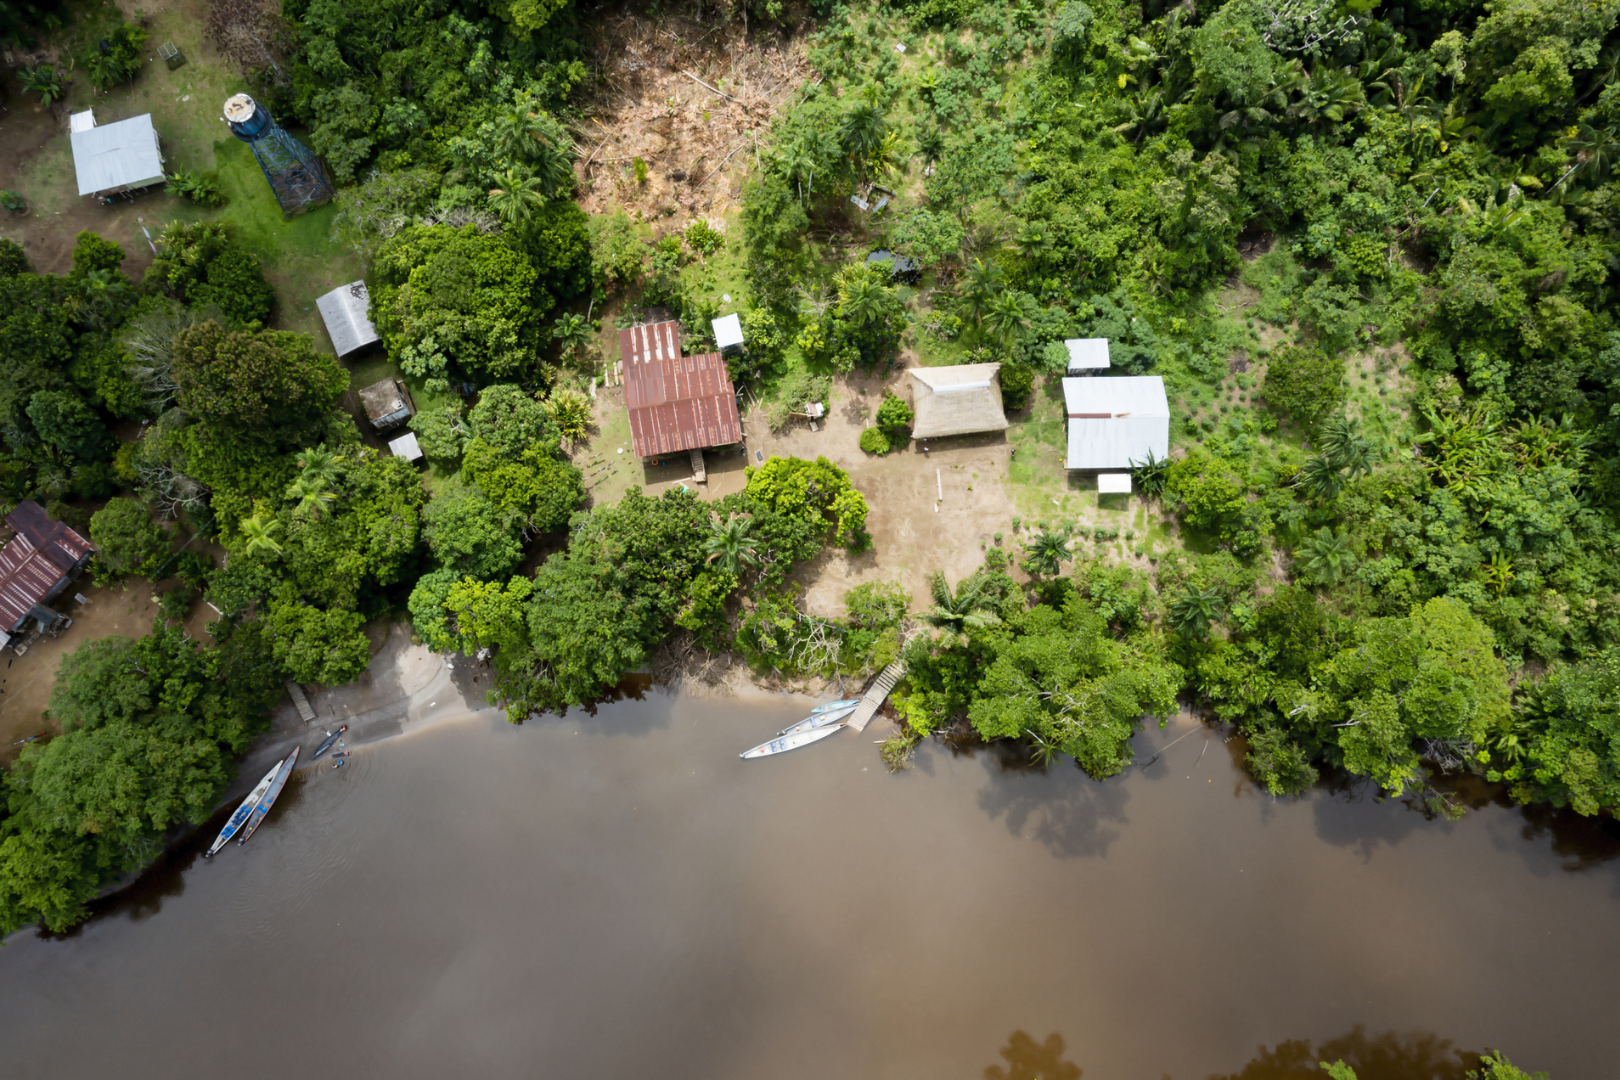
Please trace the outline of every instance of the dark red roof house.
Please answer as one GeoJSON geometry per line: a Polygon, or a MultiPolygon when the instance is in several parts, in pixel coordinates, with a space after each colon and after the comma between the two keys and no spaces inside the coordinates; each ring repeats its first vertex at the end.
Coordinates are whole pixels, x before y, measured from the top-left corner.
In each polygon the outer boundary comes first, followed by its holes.
{"type": "Polygon", "coordinates": [[[37,502],[23,501],[4,521],[16,533],[0,552],[0,629],[9,637],[22,631],[30,618],[37,620],[44,631],[57,632],[71,625],[71,620],[46,606],[79,576],[94,550],[89,541],[64,524],[51,519],[37,502]]]}
{"type": "Polygon", "coordinates": [[[687,357],[681,355],[679,322],[670,321],[633,327],[619,331],[624,388],[635,454],[647,458],[733,444],[743,439],[735,392],[720,352],[687,357]]]}

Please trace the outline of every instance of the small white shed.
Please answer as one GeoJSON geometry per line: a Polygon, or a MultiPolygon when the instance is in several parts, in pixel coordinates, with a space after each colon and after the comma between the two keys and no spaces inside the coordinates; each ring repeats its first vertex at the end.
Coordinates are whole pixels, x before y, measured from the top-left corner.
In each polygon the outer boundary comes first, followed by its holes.
{"type": "Polygon", "coordinates": [[[1067,339],[1064,343],[1069,355],[1068,366],[1068,375],[1087,375],[1095,372],[1108,370],[1111,365],[1108,338],[1091,338],[1089,339],[1067,339]]]}
{"type": "Polygon", "coordinates": [[[166,181],[160,144],[149,113],[108,124],[95,126],[91,116],[91,126],[69,131],[79,195],[97,195],[143,188],[166,181]]]}
{"type": "Polygon", "coordinates": [[[388,445],[392,454],[410,461],[420,460],[423,455],[414,433],[407,433],[399,437],[389,441],[388,445]]]}
{"type": "Polygon", "coordinates": [[[722,351],[741,347],[745,344],[739,314],[733,313],[713,320],[711,324],[717,347],[722,351]]]}

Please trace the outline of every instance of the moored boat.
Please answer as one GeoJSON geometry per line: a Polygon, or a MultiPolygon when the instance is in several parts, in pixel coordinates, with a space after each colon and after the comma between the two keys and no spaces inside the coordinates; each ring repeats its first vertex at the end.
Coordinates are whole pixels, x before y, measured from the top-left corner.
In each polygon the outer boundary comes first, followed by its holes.
{"type": "Polygon", "coordinates": [[[814,707],[811,712],[811,716],[844,709],[852,709],[859,704],[859,699],[846,699],[827,703],[814,707]]]}
{"type": "Polygon", "coordinates": [[[294,768],[301,748],[295,747],[293,751],[280,767],[269,789],[254,810],[242,834],[237,841],[239,845],[245,844],[251,837],[267,815],[284,788],[294,768]]]}
{"type": "Polygon", "coordinates": [[[837,703],[844,707],[824,712],[813,713],[808,717],[778,733],[779,737],[817,729],[840,723],[855,711],[859,702],[837,703]]]}
{"type": "Polygon", "coordinates": [[[347,725],[343,724],[334,732],[330,733],[314,752],[311,759],[312,761],[319,758],[323,754],[338,740],[341,735],[347,731],[347,725]]]}
{"type": "Polygon", "coordinates": [[[752,759],[784,753],[817,742],[841,730],[842,723],[781,736],[739,755],[742,759],[752,759]]]}
{"type": "Polygon", "coordinates": [[[240,829],[266,794],[280,771],[283,762],[277,761],[239,806],[208,850],[204,854],[204,858],[213,857],[240,829]]]}

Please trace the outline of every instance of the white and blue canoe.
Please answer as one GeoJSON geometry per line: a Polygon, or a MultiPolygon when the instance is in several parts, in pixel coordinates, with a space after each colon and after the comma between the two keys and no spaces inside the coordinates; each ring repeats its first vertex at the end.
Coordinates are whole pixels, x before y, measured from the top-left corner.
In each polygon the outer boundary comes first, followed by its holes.
{"type": "Polygon", "coordinates": [[[267,792],[255,807],[245,828],[237,840],[239,846],[245,844],[257,830],[281,794],[295,766],[302,747],[295,746],[291,754],[281,763],[267,792]]]}
{"type": "Polygon", "coordinates": [[[810,716],[779,732],[778,736],[786,736],[805,731],[813,730],[840,723],[847,719],[859,705],[859,701],[833,702],[831,706],[823,706],[812,712],[810,716]]]}
{"type": "Polygon", "coordinates": [[[783,735],[739,755],[743,759],[753,759],[780,754],[812,744],[838,732],[844,725],[840,722],[821,727],[783,735]]]}
{"type": "Polygon", "coordinates": [[[845,699],[820,705],[812,709],[811,716],[847,709],[852,709],[860,703],[859,699],[845,699]]]}
{"type": "Polygon", "coordinates": [[[282,766],[282,761],[277,761],[232,815],[226,825],[216,839],[205,853],[204,858],[212,857],[241,829],[274,782],[282,766]]]}

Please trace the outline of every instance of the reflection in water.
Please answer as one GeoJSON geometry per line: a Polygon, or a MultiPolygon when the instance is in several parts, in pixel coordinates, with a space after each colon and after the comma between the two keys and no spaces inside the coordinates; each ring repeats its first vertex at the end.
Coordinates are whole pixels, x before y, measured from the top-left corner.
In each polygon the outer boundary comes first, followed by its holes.
{"type": "Polygon", "coordinates": [[[1342,1061],[1354,1070],[1358,1080],[1465,1080],[1468,1070],[1478,1067],[1479,1054],[1453,1049],[1451,1041],[1423,1032],[1400,1034],[1391,1032],[1370,1038],[1359,1024],[1348,1035],[1326,1041],[1314,1048],[1310,1040],[1288,1040],[1269,1050],[1263,1047],[1239,1073],[1212,1076],[1209,1080],[1321,1080],[1325,1075],[1319,1063],[1342,1061]]]}
{"type": "Polygon", "coordinates": [[[983,1071],[984,1080],[1080,1080],[1082,1069],[1063,1058],[1066,1043],[1058,1033],[1049,1034],[1044,1043],[1038,1043],[1023,1030],[1015,1030],[999,1053],[1006,1063],[1005,1068],[994,1064],[983,1071]]]}

